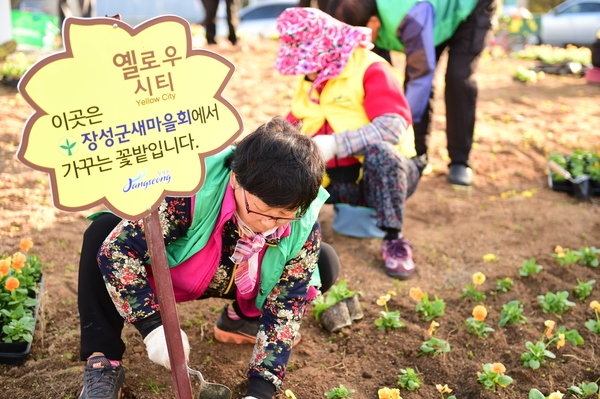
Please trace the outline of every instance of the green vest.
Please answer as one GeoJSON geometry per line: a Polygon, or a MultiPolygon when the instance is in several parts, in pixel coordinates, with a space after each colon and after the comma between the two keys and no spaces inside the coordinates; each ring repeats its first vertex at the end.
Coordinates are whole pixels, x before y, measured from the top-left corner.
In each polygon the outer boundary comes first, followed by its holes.
{"type": "Polygon", "coordinates": [[[422,1],[429,3],[433,6],[435,14],[434,25],[434,45],[436,46],[448,40],[456,31],[458,27],[471,13],[475,8],[478,0],[377,0],[378,15],[381,20],[381,26],[375,43],[378,47],[389,50],[399,51],[403,51],[405,46],[397,36],[399,26],[409,12],[417,3],[422,1]]]}
{"type": "MultiPolygon", "coordinates": [[[[221,210],[221,200],[225,194],[231,170],[225,166],[225,159],[233,152],[233,146],[215,155],[206,158],[206,177],[203,185],[196,195],[192,224],[185,235],[166,246],[167,257],[170,268],[176,266],[189,258],[205,246],[212,234],[221,210]]],[[[266,250],[261,265],[261,274],[259,291],[255,303],[257,308],[261,308],[266,298],[274,288],[283,273],[284,265],[300,251],[318,218],[319,211],[329,195],[325,189],[321,187],[317,196],[301,220],[293,222],[290,235],[282,239],[277,246],[269,246],[266,250]]],[[[311,285],[318,284],[319,275],[316,267],[311,285]]]]}

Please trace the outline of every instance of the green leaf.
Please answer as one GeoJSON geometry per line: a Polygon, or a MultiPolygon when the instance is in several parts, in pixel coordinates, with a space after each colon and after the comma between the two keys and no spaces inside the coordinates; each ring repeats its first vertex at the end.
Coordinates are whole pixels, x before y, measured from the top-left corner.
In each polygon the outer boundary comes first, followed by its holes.
{"type": "Polygon", "coordinates": [[[528,399],[546,399],[544,395],[538,390],[534,388],[529,391],[528,399]]]}
{"type": "Polygon", "coordinates": [[[499,377],[497,381],[498,385],[505,387],[509,385],[513,382],[513,379],[511,377],[504,375],[503,375],[499,377]]]}
{"type": "Polygon", "coordinates": [[[539,368],[540,366],[540,362],[534,359],[533,359],[528,362],[529,363],[529,367],[535,370],[539,368]]]}
{"type": "Polygon", "coordinates": [[[598,385],[594,382],[590,382],[592,383],[584,383],[580,384],[580,386],[583,390],[584,395],[587,396],[591,395],[597,392],[598,390],[598,385]]]}

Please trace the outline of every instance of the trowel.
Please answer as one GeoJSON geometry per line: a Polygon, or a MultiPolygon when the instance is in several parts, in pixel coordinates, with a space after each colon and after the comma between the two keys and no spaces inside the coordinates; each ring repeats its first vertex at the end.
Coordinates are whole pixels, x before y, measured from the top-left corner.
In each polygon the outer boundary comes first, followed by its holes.
{"type": "Polygon", "coordinates": [[[566,170],[555,162],[549,159],[548,164],[550,169],[572,183],[573,187],[573,194],[576,199],[584,200],[589,198],[590,194],[590,187],[589,183],[590,177],[587,175],[582,175],[575,178],[566,170]]]}
{"type": "Polygon", "coordinates": [[[232,392],[229,388],[221,384],[213,383],[206,382],[201,373],[201,372],[193,369],[188,366],[187,368],[189,374],[197,376],[199,379],[201,384],[200,387],[200,392],[199,399],[231,399],[232,392]]]}

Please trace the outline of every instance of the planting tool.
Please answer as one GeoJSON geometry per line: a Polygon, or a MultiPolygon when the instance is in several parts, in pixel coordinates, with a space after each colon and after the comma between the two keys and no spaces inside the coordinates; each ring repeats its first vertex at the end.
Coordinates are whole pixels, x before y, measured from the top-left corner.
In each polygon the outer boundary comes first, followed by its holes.
{"type": "Polygon", "coordinates": [[[555,162],[549,159],[548,164],[549,168],[554,172],[565,178],[573,184],[573,193],[575,198],[583,200],[588,199],[590,195],[590,187],[589,182],[590,178],[588,175],[584,175],[574,178],[570,173],[555,162]]]}
{"type": "Polygon", "coordinates": [[[187,365],[188,373],[197,376],[199,379],[201,384],[200,387],[200,392],[199,399],[230,399],[232,394],[230,389],[223,385],[214,383],[210,383],[206,382],[202,375],[199,371],[193,369],[188,366],[187,365]]]}

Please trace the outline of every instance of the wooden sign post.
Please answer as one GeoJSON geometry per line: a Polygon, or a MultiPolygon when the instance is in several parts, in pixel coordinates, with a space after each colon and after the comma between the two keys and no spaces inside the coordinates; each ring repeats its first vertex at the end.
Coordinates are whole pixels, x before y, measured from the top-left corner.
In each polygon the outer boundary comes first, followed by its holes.
{"type": "Polygon", "coordinates": [[[35,111],[25,123],[17,156],[20,161],[34,169],[48,173],[55,207],[67,211],[80,211],[102,204],[122,218],[131,220],[144,219],[144,225],[177,395],[181,399],[191,399],[191,390],[165,248],[157,208],[165,196],[192,196],[201,188],[206,174],[205,158],[223,150],[244,132],[241,115],[221,94],[234,72],[234,65],[216,53],[193,48],[190,26],[184,19],[176,16],[161,16],[134,27],[114,18],[66,18],[63,28],[64,51],[53,54],[37,62],[20,80],[19,91],[35,111]]]}

